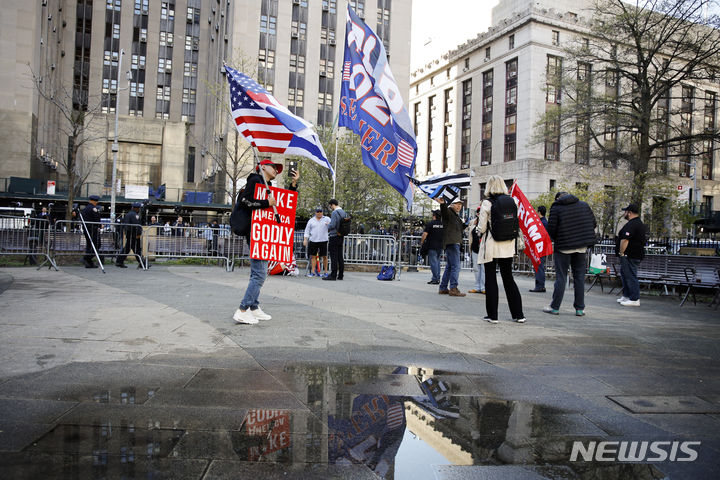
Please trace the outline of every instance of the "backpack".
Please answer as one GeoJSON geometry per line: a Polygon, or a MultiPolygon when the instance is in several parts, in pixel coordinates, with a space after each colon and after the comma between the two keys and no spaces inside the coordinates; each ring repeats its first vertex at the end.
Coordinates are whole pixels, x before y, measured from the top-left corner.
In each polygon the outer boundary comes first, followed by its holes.
{"type": "Polygon", "coordinates": [[[509,195],[501,195],[489,200],[491,201],[491,208],[490,229],[492,236],[495,241],[505,241],[517,238],[519,229],[519,223],[517,211],[517,206],[513,198],[509,195]]]}
{"type": "Polygon", "coordinates": [[[351,226],[351,219],[352,221],[351,215],[345,212],[345,217],[340,219],[340,223],[337,230],[340,235],[344,237],[350,234],[351,226]]]}
{"type": "Polygon", "coordinates": [[[377,279],[383,281],[390,281],[394,280],[396,274],[396,270],[394,265],[383,265],[380,272],[377,276],[377,279]]]}
{"type": "Polygon", "coordinates": [[[240,199],[246,189],[243,186],[238,193],[236,198],[236,202],[230,217],[230,224],[232,232],[236,235],[241,236],[246,236],[250,234],[251,218],[250,213],[241,207],[240,199]]]}

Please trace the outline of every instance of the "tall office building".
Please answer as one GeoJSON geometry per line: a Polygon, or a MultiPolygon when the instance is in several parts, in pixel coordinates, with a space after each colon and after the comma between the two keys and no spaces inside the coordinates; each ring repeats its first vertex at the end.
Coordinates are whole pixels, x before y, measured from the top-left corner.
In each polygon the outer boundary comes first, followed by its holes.
{"type": "MultiPolygon", "coordinates": [[[[416,171],[421,176],[451,171],[476,173],[467,203],[472,207],[479,204],[486,177],[493,174],[501,175],[509,183],[516,178],[525,193],[531,198],[560,186],[590,183],[589,188],[615,188],[624,172],[615,164],[590,159],[591,144],[569,148],[560,136],[540,143],[532,142],[534,126],[542,113],[560,104],[562,97],[553,80],[562,71],[564,59],[563,47],[575,37],[589,34],[588,18],[592,4],[590,0],[503,0],[492,10],[492,23],[490,28],[411,74],[409,109],[413,117],[418,147],[416,171]]],[[[718,83],[678,86],[664,105],[665,111],[694,111],[693,131],[716,128],[718,83]]],[[[704,154],[698,158],[698,190],[702,191],[701,201],[706,211],[717,210],[720,202],[720,166],[715,159],[717,147],[711,141],[704,154]]],[[[688,163],[669,155],[660,162],[667,169],[668,179],[687,191],[693,186],[688,163]]],[[[578,68],[578,78],[589,78],[591,72],[578,68]]],[[[617,89],[619,84],[608,79],[605,89],[617,89]]]]}
{"type": "MultiPolygon", "coordinates": [[[[70,98],[75,112],[85,112],[89,120],[97,108],[98,114],[85,134],[93,139],[78,152],[86,165],[98,161],[89,173],[83,193],[110,194],[116,112],[119,116],[117,174],[120,184],[158,187],[165,184],[167,201],[182,200],[184,190],[221,191],[227,181],[218,165],[234,126],[228,116],[223,61],[253,76],[294,113],[319,126],[332,126],[339,102],[340,80],[338,65],[342,64],[346,4],[345,0],[49,0],[21,3],[3,0],[0,63],[4,88],[0,93],[0,142],[7,154],[0,166],[0,177],[19,177],[63,181],[63,171],[57,160],[67,155],[74,138],[59,136],[63,120],[52,103],[41,97],[32,83],[33,73],[46,84],[60,85],[70,98]]],[[[349,0],[351,6],[383,40],[390,57],[391,67],[406,100],[409,75],[411,0],[349,0]]],[[[226,203],[227,197],[216,194],[215,203],[226,203]]]]}

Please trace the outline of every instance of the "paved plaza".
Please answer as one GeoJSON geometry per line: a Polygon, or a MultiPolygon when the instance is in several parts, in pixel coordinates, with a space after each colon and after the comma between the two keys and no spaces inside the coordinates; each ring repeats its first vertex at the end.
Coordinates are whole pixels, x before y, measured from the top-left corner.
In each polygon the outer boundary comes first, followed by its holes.
{"type": "MultiPolygon", "coordinates": [[[[575,317],[569,288],[558,317],[542,313],[551,296],[552,283],[545,294],[528,293],[532,278],[518,275],[527,324],[512,323],[502,290],[499,325],[484,322],[484,295],[472,294],[460,299],[437,294],[437,287],[426,284],[429,272],[405,272],[394,282],[378,282],[373,273],[347,272],[344,281],[326,282],[304,277],[269,277],[260,296],[262,308],[274,318],[252,326],[235,324],[231,318],[248,281],[249,267],[227,272],[216,266],[159,266],[147,270],[108,268],[107,272],[68,266],[58,272],[31,268],[0,268],[0,478],[161,478],[184,479],[256,478],[523,479],[562,478],[712,479],[720,476],[720,311],[690,301],[680,308],[678,296],[641,296],[641,308],[623,308],[597,286],[586,295],[586,317],[575,317]],[[616,458],[628,453],[628,441],[643,462],[629,462],[616,458]]],[[[471,272],[461,273],[460,290],[472,288],[471,272]]]]}

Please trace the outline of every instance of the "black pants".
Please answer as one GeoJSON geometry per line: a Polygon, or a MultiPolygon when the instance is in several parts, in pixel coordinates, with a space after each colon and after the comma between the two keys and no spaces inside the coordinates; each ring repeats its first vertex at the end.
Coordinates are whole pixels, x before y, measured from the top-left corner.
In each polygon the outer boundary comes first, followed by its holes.
{"type": "Polygon", "coordinates": [[[116,264],[123,264],[131,250],[137,255],[142,256],[141,247],[141,238],[134,235],[127,235],[126,240],[122,255],[119,255],[116,260],[116,264]]]}
{"type": "Polygon", "coordinates": [[[95,254],[92,245],[93,243],[99,254],[101,245],[100,240],[100,234],[99,230],[97,226],[94,225],[89,227],[89,232],[86,232],[85,236],[86,240],[85,255],[83,258],[83,262],[87,264],[93,264],[93,259],[95,258],[95,254]]]}
{"type": "Polygon", "coordinates": [[[343,237],[335,235],[330,237],[328,245],[328,249],[331,263],[331,271],[329,276],[332,278],[338,278],[342,279],[344,274],[343,244],[343,237]]]}
{"type": "Polygon", "coordinates": [[[501,275],[512,318],[517,319],[524,318],[521,295],[512,275],[512,267],[513,257],[508,258],[499,258],[484,264],[485,270],[486,310],[488,316],[492,319],[498,320],[498,308],[499,294],[496,273],[496,265],[499,265],[501,275]]]}

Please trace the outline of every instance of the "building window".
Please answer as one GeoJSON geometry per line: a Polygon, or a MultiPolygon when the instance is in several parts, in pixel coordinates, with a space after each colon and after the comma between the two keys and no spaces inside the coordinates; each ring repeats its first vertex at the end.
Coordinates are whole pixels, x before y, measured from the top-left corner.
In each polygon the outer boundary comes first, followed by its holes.
{"type": "Polygon", "coordinates": [[[428,113],[427,148],[426,171],[428,172],[432,171],[431,165],[432,149],[433,144],[434,136],[433,132],[436,114],[435,112],[436,108],[435,103],[435,96],[430,96],[428,100],[428,113]]]}
{"type": "Polygon", "coordinates": [[[449,166],[449,159],[451,155],[450,135],[452,130],[452,119],[453,115],[452,102],[452,89],[446,89],[444,92],[444,108],[445,114],[443,132],[443,165],[442,167],[443,171],[447,171],[449,166]]]}
{"type": "Polygon", "coordinates": [[[365,10],[364,12],[365,4],[365,0],[349,0],[349,3],[351,7],[360,18],[363,19],[365,18],[365,10]]]}
{"type": "Polygon", "coordinates": [[[508,38],[508,47],[510,50],[515,48],[515,38],[514,34],[510,34],[508,38]]]}
{"type": "MultiPolygon", "coordinates": [[[[714,150],[714,139],[705,139],[703,143],[701,158],[702,165],[701,170],[702,180],[713,180],[714,150]]],[[[704,114],[704,133],[714,132],[716,123],[716,99],[717,95],[715,92],[705,91],[704,114]]]]}
{"type": "Polygon", "coordinates": [[[516,115],[510,115],[512,116],[507,116],[505,119],[505,134],[512,134],[516,133],[516,115]]]}
{"type": "Polygon", "coordinates": [[[418,133],[418,126],[420,119],[420,103],[418,102],[414,104],[414,133],[417,139],[418,133]]]}
{"type": "Polygon", "coordinates": [[[560,32],[555,30],[553,30],[552,33],[552,44],[555,45],[560,45],[560,32]]]}
{"type": "Polygon", "coordinates": [[[485,59],[488,60],[491,58],[491,46],[490,48],[489,46],[485,48],[485,59]]]}
{"type": "Polygon", "coordinates": [[[464,169],[470,168],[471,158],[471,124],[472,102],[472,80],[470,79],[462,82],[462,104],[461,157],[461,168],[464,169]]]}
{"type": "Polygon", "coordinates": [[[506,94],[504,136],[504,162],[516,160],[517,123],[517,82],[518,60],[516,58],[506,63],[506,94]]]}
{"type": "Polygon", "coordinates": [[[289,88],[288,93],[288,105],[292,107],[304,107],[304,90],[300,89],[289,88]]]}
{"type": "Polygon", "coordinates": [[[482,126],[481,153],[481,165],[490,165],[492,161],[492,130],[493,124],[492,120],[493,110],[493,69],[482,73],[483,87],[482,93],[483,97],[482,126]]]}

